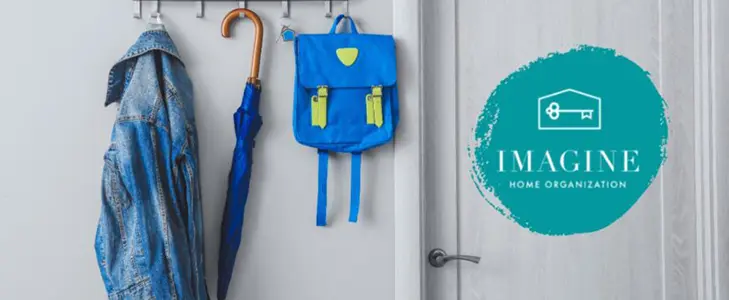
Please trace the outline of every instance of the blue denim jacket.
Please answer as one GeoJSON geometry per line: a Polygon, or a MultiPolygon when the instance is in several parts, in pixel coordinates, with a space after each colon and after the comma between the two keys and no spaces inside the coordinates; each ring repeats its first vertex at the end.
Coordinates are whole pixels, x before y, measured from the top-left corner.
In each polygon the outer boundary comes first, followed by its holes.
{"type": "Polygon", "coordinates": [[[157,299],[208,299],[205,278],[201,200],[199,183],[197,138],[193,106],[193,89],[185,68],[169,35],[164,31],[148,31],[143,33],[127,53],[110,71],[106,105],[116,102],[120,103],[117,118],[112,131],[111,145],[105,155],[102,184],[102,208],[97,230],[95,246],[99,268],[110,299],[157,299]]]}

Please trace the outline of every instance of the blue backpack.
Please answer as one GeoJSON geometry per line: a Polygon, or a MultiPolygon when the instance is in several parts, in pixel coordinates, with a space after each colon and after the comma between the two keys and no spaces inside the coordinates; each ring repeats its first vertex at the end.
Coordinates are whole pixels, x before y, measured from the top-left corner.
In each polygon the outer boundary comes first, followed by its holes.
{"type": "Polygon", "coordinates": [[[398,104],[395,45],[394,38],[390,35],[359,34],[352,19],[339,14],[328,34],[301,34],[296,37],[294,45],[296,68],[294,93],[293,126],[295,138],[299,143],[318,149],[319,162],[318,175],[317,226],[326,226],[327,194],[327,175],[329,151],[351,153],[351,193],[349,222],[357,223],[360,199],[360,170],[362,152],[386,143],[392,139],[398,122],[398,104]],[[336,33],[337,26],[344,17],[350,20],[350,33],[336,33]]]}

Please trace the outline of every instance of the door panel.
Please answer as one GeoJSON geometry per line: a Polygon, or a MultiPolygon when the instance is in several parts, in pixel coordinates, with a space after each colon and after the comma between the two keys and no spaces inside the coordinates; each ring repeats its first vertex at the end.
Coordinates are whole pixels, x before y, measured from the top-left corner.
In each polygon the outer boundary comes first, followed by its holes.
{"type": "Polygon", "coordinates": [[[694,168],[693,35],[693,3],[679,0],[645,1],[610,0],[591,1],[577,0],[534,1],[522,0],[449,0],[427,5],[423,11],[426,29],[426,72],[425,127],[426,213],[427,247],[483,257],[480,264],[462,263],[427,272],[429,299],[504,299],[508,300],[535,299],[573,300],[593,299],[696,299],[695,254],[694,168]],[[589,44],[615,49],[648,71],[668,102],[670,120],[669,157],[659,176],[634,207],[613,225],[596,233],[564,237],[544,236],[532,233],[500,215],[481,197],[470,177],[466,147],[472,138],[472,130],[489,94],[502,79],[522,65],[554,51],[565,51],[580,44],[589,44]],[[458,269],[456,279],[450,274],[458,269]]]}

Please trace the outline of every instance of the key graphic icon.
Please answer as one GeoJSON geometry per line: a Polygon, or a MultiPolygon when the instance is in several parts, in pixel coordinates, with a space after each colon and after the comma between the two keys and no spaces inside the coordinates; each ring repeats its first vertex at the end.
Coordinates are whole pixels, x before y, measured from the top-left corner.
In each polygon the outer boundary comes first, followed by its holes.
{"type": "Polygon", "coordinates": [[[545,111],[549,118],[553,120],[559,120],[560,114],[565,113],[581,113],[581,119],[592,119],[593,111],[592,109],[560,109],[559,104],[555,102],[551,102],[548,106],[545,111]]]}
{"type": "Polygon", "coordinates": [[[537,99],[538,114],[537,115],[538,130],[601,130],[602,126],[602,113],[601,98],[575,89],[568,88],[546,95],[542,96],[537,99]]]}

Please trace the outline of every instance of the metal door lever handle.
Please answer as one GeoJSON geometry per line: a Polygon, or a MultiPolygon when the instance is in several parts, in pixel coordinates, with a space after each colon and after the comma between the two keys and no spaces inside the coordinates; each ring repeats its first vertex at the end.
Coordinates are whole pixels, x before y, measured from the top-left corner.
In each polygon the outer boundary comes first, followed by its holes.
{"type": "Polygon", "coordinates": [[[476,256],[466,255],[448,255],[444,250],[436,248],[429,253],[428,258],[430,265],[437,268],[440,268],[450,261],[455,260],[463,260],[471,262],[477,264],[480,262],[480,257],[476,256]]]}

